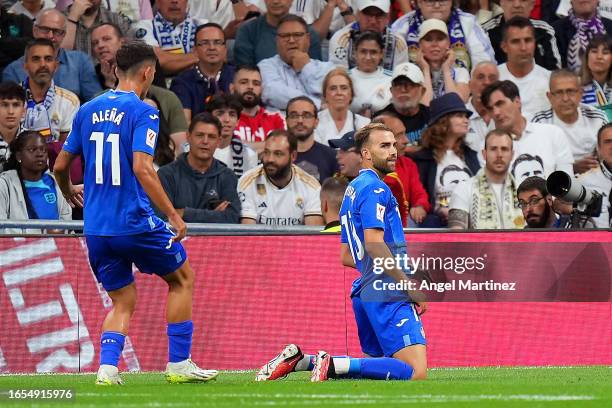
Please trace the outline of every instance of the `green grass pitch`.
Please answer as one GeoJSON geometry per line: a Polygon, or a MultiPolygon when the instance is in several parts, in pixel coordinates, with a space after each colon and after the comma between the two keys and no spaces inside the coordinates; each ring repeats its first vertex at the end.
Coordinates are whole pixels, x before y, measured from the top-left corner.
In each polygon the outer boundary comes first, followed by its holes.
{"type": "Polygon", "coordinates": [[[94,386],[94,375],[0,375],[0,407],[109,408],[125,408],[229,407],[251,406],[274,407],[344,407],[359,406],[404,407],[408,406],[429,407],[489,407],[612,407],[612,366],[591,367],[539,367],[440,369],[429,370],[429,380],[421,382],[400,381],[332,380],[322,383],[310,383],[308,373],[293,374],[283,380],[261,383],[254,382],[254,372],[222,372],[216,381],[204,384],[171,385],[166,383],[161,373],[122,374],[124,385],[110,387],[94,386]],[[55,401],[31,400],[18,401],[7,399],[7,389],[72,389],[76,397],[72,400],[55,401]]]}

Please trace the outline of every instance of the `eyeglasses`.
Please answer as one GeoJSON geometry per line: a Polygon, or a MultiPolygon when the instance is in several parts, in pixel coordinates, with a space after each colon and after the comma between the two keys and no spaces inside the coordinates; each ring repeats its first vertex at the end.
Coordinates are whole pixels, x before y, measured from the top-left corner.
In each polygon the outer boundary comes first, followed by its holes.
{"type": "Polygon", "coordinates": [[[530,207],[535,207],[540,201],[544,199],[544,197],[535,197],[533,198],[532,198],[527,202],[520,200],[518,202],[517,206],[523,210],[524,210],[530,207]]]}
{"type": "Polygon", "coordinates": [[[287,115],[288,120],[289,119],[294,120],[299,120],[297,119],[302,118],[305,120],[311,120],[315,118],[316,116],[314,113],[310,112],[296,113],[298,112],[292,112],[287,115]]]}
{"type": "Polygon", "coordinates": [[[442,6],[447,4],[451,1],[449,0],[422,0],[423,3],[430,7],[432,7],[437,4],[438,6],[442,6]]]}
{"type": "Polygon", "coordinates": [[[551,95],[555,97],[562,97],[565,95],[571,98],[577,96],[580,90],[576,89],[567,89],[563,90],[551,91],[551,95]]]}
{"type": "Polygon", "coordinates": [[[44,26],[39,25],[35,25],[36,28],[46,35],[50,33],[51,33],[56,37],[60,37],[65,35],[66,31],[61,29],[56,29],[44,26]]]}
{"type": "Polygon", "coordinates": [[[305,32],[294,32],[292,33],[277,33],[277,36],[281,39],[285,41],[289,41],[292,38],[296,39],[294,40],[299,40],[303,38],[307,33],[305,32]]]}
{"type": "Polygon", "coordinates": [[[203,40],[196,43],[196,46],[201,47],[205,47],[210,46],[219,47],[225,45],[225,41],[217,39],[218,40],[203,40]]]}

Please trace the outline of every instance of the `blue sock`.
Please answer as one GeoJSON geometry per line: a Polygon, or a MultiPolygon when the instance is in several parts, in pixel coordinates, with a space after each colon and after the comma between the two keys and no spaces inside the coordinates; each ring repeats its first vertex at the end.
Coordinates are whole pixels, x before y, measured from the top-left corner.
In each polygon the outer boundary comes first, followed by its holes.
{"type": "Polygon", "coordinates": [[[413,372],[413,368],[409,365],[397,359],[385,357],[381,358],[366,358],[360,359],[360,369],[362,378],[381,380],[407,380],[411,379],[413,372]]]}
{"type": "Polygon", "coordinates": [[[188,359],[190,356],[192,342],[193,328],[193,322],[189,320],[184,322],[174,323],[168,323],[167,328],[167,333],[169,341],[169,362],[179,362],[188,359]]]}
{"type": "Polygon", "coordinates": [[[102,333],[101,340],[100,365],[107,365],[118,366],[119,358],[124,346],[125,339],[125,335],[117,332],[106,331],[102,333]]]}

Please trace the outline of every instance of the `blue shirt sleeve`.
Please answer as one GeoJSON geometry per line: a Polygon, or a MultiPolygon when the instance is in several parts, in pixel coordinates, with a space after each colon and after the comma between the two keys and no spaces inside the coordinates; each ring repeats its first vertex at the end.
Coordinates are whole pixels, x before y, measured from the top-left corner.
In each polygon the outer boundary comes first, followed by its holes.
{"type": "Polygon", "coordinates": [[[368,185],[368,187],[360,192],[359,201],[359,211],[361,218],[362,226],[364,230],[373,228],[384,229],[385,225],[385,212],[387,211],[388,191],[382,187],[374,185],[368,185]]]}
{"type": "Polygon", "coordinates": [[[77,56],[79,71],[79,79],[81,90],[80,94],[84,101],[88,101],[102,91],[102,88],[98,82],[94,67],[92,62],[88,55],[79,51],[77,56]]]}
{"type": "Polygon", "coordinates": [[[63,146],[63,150],[74,155],[78,155],[82,153],[83,142],[82,138],[80,122],[81,112],[79,109],[74,117],[72,125],[71,130],[63,146]]]}
{"type": "Polygon", "coordinates": [[[132,149],[133,152],[145,152],[153,157],[159,128],[159,114],[157,110],[152,107],[147,107],[147,109],[143,109],[137,116],[133,132],[132,149]]]}

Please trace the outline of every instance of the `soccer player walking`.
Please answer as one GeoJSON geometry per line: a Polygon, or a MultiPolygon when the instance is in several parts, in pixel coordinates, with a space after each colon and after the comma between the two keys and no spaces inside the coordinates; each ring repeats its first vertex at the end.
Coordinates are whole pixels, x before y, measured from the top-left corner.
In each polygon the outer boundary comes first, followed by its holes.
{"type": "Polygon", "coordinates": [[[187,260],[186,252],[180,242],[186,236],[186,225],[169,200],[161,185],[152,163],[159,125],[159,112],[141,100],[151,85],[155,73],[156,57],[152,48],[141,42],[128,42],[119,49],[116,55],[118,86],[82,106],[74,120],[72,129],[55,164],[54,171],[58,184],[67,200],[75,206],[84,206],[84,229],[92,270],[113,301],[113,307],[104,320],[102,327],[100,362],[96,384],[122,384],[117,367],[136,302],[136,289],[132,272],[132,262],[141,272],[158,275],[167,282],[169,288],[166,311],[169,355],[165,376],[170,383],[203,382],[216,378],[218,371],[200,369],[190,358],[193,329],[192,314],[192,300],[194,273],[187,260]],[[69,176],[70,162],[81,153],[85,158],[84,187],[72,185],[69,176]],[[154,214],[149,199],[167,216],[175,234],[154,214]]]}
{"type": "Polygon", "coordinates": [[[355,145],[362,158],[362,168],[358,176],[347,187],[340,211],[342,252],[341,256],[343,265],[357,268],[362,275],[353,283],[351,296],[362,351],[371,358],[332,357],[324,351],[319,351],[316,356],[304,354],[296,344],[289,344],[273,359],[261,368],[256,377],[257,381],[272,380],[281,378],[294,371],[312,370],[311,380],[315,382],[335,378],[356,378],[409,380],[425,379],[427,374],[426,341],[420,316],[427,308],[422,294],[414,289],[414,282],[393,262],[383,262],[406,254],[406,244],[398,204],[390,189],[382,180],[386,174],[394,171],[397,158],[394,134],[384,124],[374,123],[361,128],[355,135],[355,145]]]}

